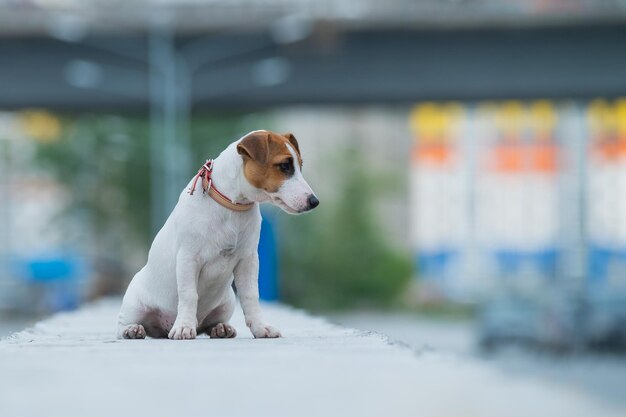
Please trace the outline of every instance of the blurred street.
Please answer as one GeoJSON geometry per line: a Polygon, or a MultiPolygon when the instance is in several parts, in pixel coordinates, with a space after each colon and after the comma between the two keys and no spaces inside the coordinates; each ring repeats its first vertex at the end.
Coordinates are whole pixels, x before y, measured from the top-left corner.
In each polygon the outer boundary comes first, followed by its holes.
{"type": "Polygon", "coordinates": [[[615,406],[626,412],[626,357],[612,353],[583,352],[561,355],[548,352],[534,352],[519,348],[512,347],[492,355],[481,353],[477,346],[475,322],[468,320],[434,319],[420,318],[414,314],[404,313],[377,313],[368,311],[331,315],[332,321],[345,326],[387,335],[392,340],[408,346],[418,352],[433,352],[444,353],[479,361],[484,365],[512,378],[537,379],[548,381],[553,384],[575,390],[580,396],[594,399],[601,402],[615,406]]]}

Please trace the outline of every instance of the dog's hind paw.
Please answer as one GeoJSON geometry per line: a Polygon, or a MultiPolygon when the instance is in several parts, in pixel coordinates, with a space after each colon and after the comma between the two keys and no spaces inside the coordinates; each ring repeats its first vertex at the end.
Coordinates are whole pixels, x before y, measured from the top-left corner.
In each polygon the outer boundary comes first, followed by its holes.
{"type": "Polygon", "coordinates": [[[237,333],[234,327],[226,323],[219,323],[210,329],[209,336],[212,338],[232,338],[236,337],[237,333]]]}
{"type": "Polygon", "coordinates": [[[131,324],[124,327],[121,333],[121,337],[125,339],[143,339],[147,336],[144,327],[140,324],[131,324]]]}

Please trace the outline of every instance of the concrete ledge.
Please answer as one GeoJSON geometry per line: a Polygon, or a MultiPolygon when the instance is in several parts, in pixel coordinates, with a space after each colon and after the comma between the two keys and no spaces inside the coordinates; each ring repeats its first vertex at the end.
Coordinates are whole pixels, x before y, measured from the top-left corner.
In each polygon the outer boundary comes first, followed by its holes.
{"type": "Polygon", "coordinates": [[[239,334],[237,339],[215,340],[204,337],[189,341],[115,339],[115,320],[119,304],[115,299],[90,305],[76,312],[57,315],[0,342],[0,417],[39,416],[173,416],[196,415],[241,416],[430,416],[498,417],[507,416],[619,416],[619,411],[577,396],[577,392],[532,379],[510,378],[472,359],[438,354],[434,352],[418,353],[390,344],[383,336],[339,327],[284,306],[267,305],[263,307],[268,320],[283,332],[284,339],[254,340],[246,328],[239,310],[233,322],[239,334]]]}

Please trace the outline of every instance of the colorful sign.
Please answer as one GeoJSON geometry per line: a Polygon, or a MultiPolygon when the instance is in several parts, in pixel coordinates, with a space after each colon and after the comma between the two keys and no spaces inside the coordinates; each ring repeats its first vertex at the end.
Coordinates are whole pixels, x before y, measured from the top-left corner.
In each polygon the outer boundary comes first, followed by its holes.
{"type": "Polygon", "coordinates": [[[586,112],[589,137],[587,151],[586,176],[587,192],[585,202],[586,223],[589,246],[589,283],[592,291],[618,287],[626,287],[626,98],[611,102],[600,99],[590,103],[586,112]]]}
{"type": "Polygon", "coordinates": [[[488,125],[480,139],[484,143],[478,152],[478,164],[475,183],[476,191],[474,202],[476,241],[496,265],[492,274],[512,278],[524,276],[528,284],[533,285],[555,276],[558,257],[559,217],[558,181],[559,163],[559,148],[555,139],[556,115],[552,104],[545,101],[527,103],[510,101],[480,109],[476,118],[484,118],[488,125]],[[539,281],[532,284],[528,280],[539,281]]]}
{"type": "Polygon", "coordinates": [[[468,222],[468,211],[465,202],[465,192],[466,178],[459,135],[462,131],[461,124],[464,117],[463,107],[455,103],[443,104],[425,103],[415,107],[411,114],[411,127],[414,137],[414,144],[412,152],[411,182],[412,214],[412,235],[416,250],[416,263],[421,277],[433,292],[450,290],[442,288],[454,282],[454,277],[460,275],[461,259],[460,255],[466,238],[468,222]]]}
{"type": "Polygon", "coordinates": [[[409,120],[414,137],[411,168],[412,234],[420,277],[429,290],[447,298],[491,291],[494,286],[508,280],[530,285],[540,285],[555,276],[560,254],[559,241],[560,218],[559,181],[561,165],[561,149],[556,137],[558,113],[553,103],[543,100],[531,102],[509,101],[498,103],[483,103],[475,105],[425,103],[414,107],[409,120]]]}

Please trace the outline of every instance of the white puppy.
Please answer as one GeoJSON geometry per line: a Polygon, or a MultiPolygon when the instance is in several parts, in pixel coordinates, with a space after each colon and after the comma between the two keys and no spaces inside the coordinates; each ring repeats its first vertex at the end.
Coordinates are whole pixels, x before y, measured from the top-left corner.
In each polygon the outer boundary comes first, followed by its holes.
{"type": "Polygon", "coordinates": [[[234,281],[248,328],[256,338],[281,337],[280,332],[262,319],[258,298],[258,260],[257,249],[260,231],[261,217],[258,203],[271,202],[290,214],[302,213],[317,207],[319,201],[301,174],[302,161],[298,144],[293,134],[280,135],[269,131],[254,131],[228,146],[214,161],[208,161],[180,195],[178,203],[155,238],[149,253],[147,263],[133,278],[124,297],[118,320],[118,338],[168,337],[172,339],[192,339],[202,332],[218,338],[234,337],[237,331],[228,324],[235,307],[235,296],[232,287],[234,281]]]}

